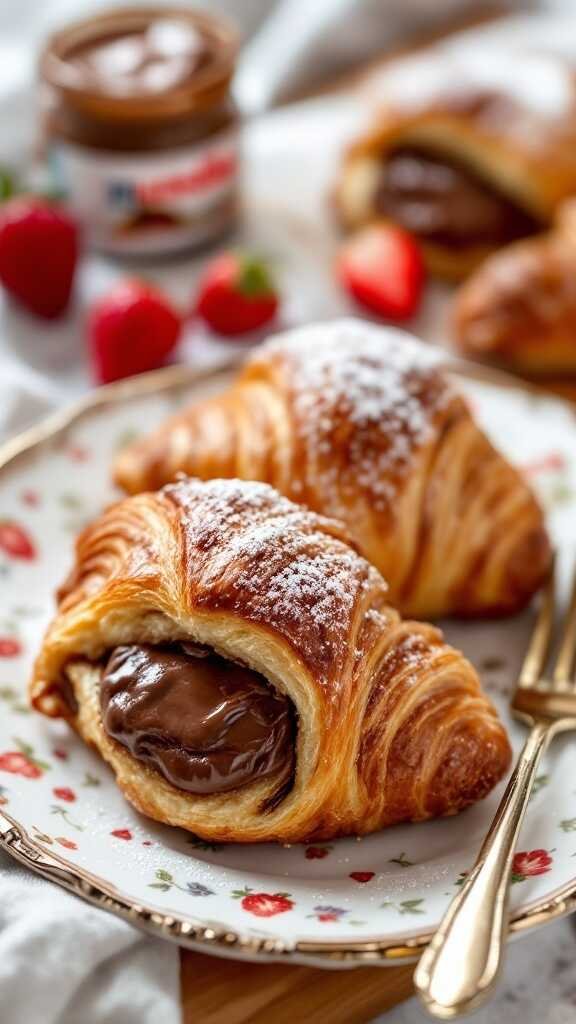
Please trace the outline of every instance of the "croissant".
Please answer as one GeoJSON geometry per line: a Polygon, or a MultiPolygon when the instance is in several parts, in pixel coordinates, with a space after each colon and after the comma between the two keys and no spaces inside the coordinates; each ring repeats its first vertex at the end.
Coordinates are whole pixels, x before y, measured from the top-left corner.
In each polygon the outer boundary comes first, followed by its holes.
{"type": "Polygon", "coordinates": [[[379,569],[390,587],[390,600],[405,615],[429,619],[448,614],[467,616],[514,612],[527,602],[541,583],[549,565],[550,550],[540,508],[523,478],[494,448],[476,424],[467,405],[430,350],[401,331],[351,320],[305,327],[278,337],[257,349],[229,389],[178,414],[151,436],[123,450],[115,464],[115,479],[130,493],[159,487],[182,472],[199,478],[236,477],[266,481],[292,500],[344,521],[363,555],[379,569]]]}
{"type": "Polygon", "coordinates": [[[353,550],[342,525],[294,505],[265,484],[229,480],[184,481],[116,503],[78,539],[75,567],[60,593],[58,612],[47,633],[31,679],[31,704],[48,716],[64,716],[113,768],[120,788],[137,809],[156,820],[189,829],[209,839],[239,841],[294,841],[367,833],[394,823],[454,813],[484,796],[505,773],[511,755],[506,735],[471,666],[432,626],[404,621],[387,604],[386,586],[380,574],[353,550]]]}
{"type": "Polygon", "coordinates": [[[559,225],[549,233],[508,246],[488,259],[459,290],[454,307],[454,324],[456,344],[462,352],[477,359],[495,363],[528,376],[553,378],[556,373],[561,378],[576,372],[576,205],[573,200],[561,210],[559,225]]]}
{"type": "Polygon", "coordinates": [[[386,75],[378,109],[368,129],[349,148],[343,158],[334,195],[336,211],[343,226],[350,230],[380,217],[394,220],[419,237],[431,273],[456,281],[464,277],[496,248],[547,227],[561,201],[576,191],[576,77],[573,66],[558,54],[521,51],[481,53],[466,51],[460,54],[442,49],[396,63],[386,75]]]}

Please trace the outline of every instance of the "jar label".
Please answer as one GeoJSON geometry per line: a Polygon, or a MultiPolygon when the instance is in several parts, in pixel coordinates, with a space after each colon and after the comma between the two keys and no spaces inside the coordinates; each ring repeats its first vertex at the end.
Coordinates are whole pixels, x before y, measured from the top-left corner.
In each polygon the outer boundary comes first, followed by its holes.
{"type": "Polygon", "coordinates": [[[61,192],[95,246],[115,254],[151,255],[207,242],[223,233],[233,224],[236,212],[239,163],[238,137],[236,132],[227,132],[200,144],[176,150],[128,155],[121,153],[96,151],[62,141],[54,142],[50,154],[50,164],[55,187],[61,192]]]}

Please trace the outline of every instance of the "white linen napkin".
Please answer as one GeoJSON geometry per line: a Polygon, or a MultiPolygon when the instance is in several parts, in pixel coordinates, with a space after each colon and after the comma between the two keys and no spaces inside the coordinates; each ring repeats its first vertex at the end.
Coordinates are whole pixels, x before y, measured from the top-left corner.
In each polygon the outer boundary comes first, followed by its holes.
{"type": "Polygon", "coordinates": [[[150,1024],[177,1024],[180,1020],[179,998],[179,962],[175,947],[161,940],[152,940],[121,919],[97,909],[27,871],[0,852],[0,1018],[3,1024],[150,1024]]]}

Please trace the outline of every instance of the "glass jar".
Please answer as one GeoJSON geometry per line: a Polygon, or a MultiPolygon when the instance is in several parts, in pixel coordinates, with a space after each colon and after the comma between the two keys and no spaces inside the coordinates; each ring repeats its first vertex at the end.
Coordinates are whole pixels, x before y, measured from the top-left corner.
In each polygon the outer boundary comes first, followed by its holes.
{"type": "Polygon", "coordinates": [[[155,8],[122,8],[72,24],[51,36],[40,57],[41,102],[51,175],[55,187],[62,193],[94,246],[116,255],[158,255],[203,245],[230,231],[237,217],[239,168],[238,115],[230,92],[238,45],[236,32],[221,18],[177,7],[155,8]]]}

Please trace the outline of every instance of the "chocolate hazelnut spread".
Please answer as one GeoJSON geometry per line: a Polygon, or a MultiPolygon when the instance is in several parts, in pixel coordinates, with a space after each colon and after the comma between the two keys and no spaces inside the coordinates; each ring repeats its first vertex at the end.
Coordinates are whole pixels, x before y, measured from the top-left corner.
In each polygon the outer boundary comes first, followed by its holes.
{"type": "Polygon", "coordinates": [[[206,38],[194,26],[180,19],[165,17],[144,25],[139,31],[112,32],[82,40],[70,49],[67,59],[71,72],[85,88],[113,96],[125,96],[157,93],[165,89],[182,86],[213,58],[213,49],[206,38]]]}
{"type": "Polygon", "coordinates": [[[204,244],[229,230],[236,221],[239,156],[237,132],[238,116],[230,91],[237,50],[236,33],[221,19],[204,13],[168,6],[155,8],[121,8],[71,25],[51,36],[40,59],[44,129],[49,143],[49,163],[56,188],[62,192],[84,227],[89,239],[99,248],[115,254],[154,255],[204,244]]]}
{"type": "Polygon", "coordinates": [[[521,209],[510,199],[496,192],[471,169],[454,160],[414,147],[401,147],[389,156],[384,166],[374,199],[375,206],[379,213],[391,218],[411,232],[424,240],[454,247],[472,245],[499,245],[535,232],[541,227],[529,213],[521,209]]]}
{"type": "Polygon", "coordinates": [[[135,757],[152,765],[177,788],[196,794],[213,794],[233,790],[285,768],[287,775],[291,772],[294,758],[294,722],[292,705],[289,699],[275,692],[258,673],[201,649],[186,645],[156,646],[143,644],[116,647],[111,653],[103,674],[100,693],[104,727],[108,734],[128,748],[135,757]]]}

